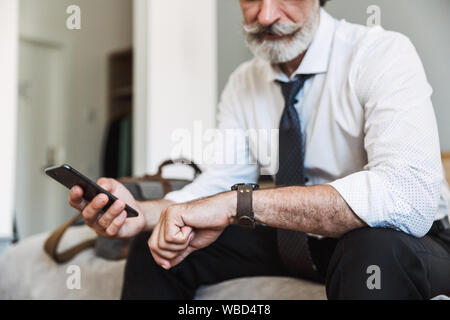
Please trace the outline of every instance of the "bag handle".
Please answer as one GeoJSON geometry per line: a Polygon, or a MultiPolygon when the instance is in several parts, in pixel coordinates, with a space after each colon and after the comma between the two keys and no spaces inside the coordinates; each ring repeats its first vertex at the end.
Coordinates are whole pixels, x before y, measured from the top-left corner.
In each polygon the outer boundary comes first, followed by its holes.
{"type": "Polygon", "coordinates": [[[143,176],[139,177],[124,177],[120,179],[121,183],[148,181],[158,181],[162,183],[164,188],[164,195],[172,190],[166,187],[169,185],[168,180],[170,181],[171,179],[166,179],[162,177],[162,172],[164,167],[171,165],[178,164],[182,164],[187,165],[194,169],[194,179],[202,172],[198,165],[186,159],[181,158],[179,159],[171,160],[167,160],[160,164],[157,171],[156,175],[151,175],[147,174],[143,176]]]}
{"type": "Polygon", "coordinates": [[[168,180],[162,177],[162,171],[164,167],[171,165],[178,164],[182,164],[187,165],[194,169],[194,178],[198,176],[202,172],[200,168],[194,163],[193,162],[183,158],[178,158],[180,159],[172,160],[167,160],[162,163],[161,163],[155,176],[160,182],[162,186],[164,195],[167,194],[172,191],[172,188],[168,180]]]}
{"type": "Polygon", "coordinates": [[[171,160],[167,160],[160,164],[159,168],[158,166],[157,176],[162,176],[162,172],[163,168],[170,165],[181,164],[187,165],[193,168],[194,170],[194,177],[196,177],[203,172],[201,170],[198,166],[198,165],[191,161],[184,158],[178,158],[180,159],[171,160]]]}
{"type": "Polygon", "coordinates": [[[59,253],[57,250],[62,237],[65,233],[67,229],[73,225],[81,216],[81,213],[77,213],[65,223],[52,232],[44,244],[44,250],[55,262],[60,263],[64,263],[70,260],[79,253],[84,250],[90,247],[94,247],[97,239],[92,239],[84,241],[70,248],[63,252],[59,253]]]}

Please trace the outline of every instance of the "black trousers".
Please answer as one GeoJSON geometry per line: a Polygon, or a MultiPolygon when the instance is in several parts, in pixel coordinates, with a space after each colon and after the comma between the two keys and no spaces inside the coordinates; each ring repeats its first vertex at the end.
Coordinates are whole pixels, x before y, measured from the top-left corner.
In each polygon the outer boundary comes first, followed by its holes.
{"type": "MultiPolygon", "coordinates": [[[[326,286],[328,299],[428,299],[441,294],[450,294],[450,231],[437,235],[428,235],[419,239],[400,232],[388,229],[362,228],[348,233],[338,240],[328,239],[310,241],[311,253],[326,286]]],[[[144,233],[135,238],[132,243],[126,265],[122,299],[193,299],[199,286],[208,285],[235,278],[254,276],[292,276],[281,262],[277,248],[276,230],[268,227],[258,227],[254,230],[245,230],[235,226],[229,226],[216,242],[208,247],[193,253],[177,266],[167,271],[156,264],[151,256],[147,243],[150,234],[144,233]]]]}

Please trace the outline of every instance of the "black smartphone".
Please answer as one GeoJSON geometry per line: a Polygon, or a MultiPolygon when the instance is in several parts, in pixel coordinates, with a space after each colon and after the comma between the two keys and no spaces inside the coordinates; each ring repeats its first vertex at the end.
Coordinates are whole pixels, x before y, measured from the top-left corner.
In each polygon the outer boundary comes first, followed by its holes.
{"type": "MultiPolygon", "coordinates": [[[[92,201],[97,195],[102,193],[107,195],[109,199],[107,205],[103,208],[103,212],[106,212],[109,208],[118,198],[102,188],[97,184],[70,166],[71,165],[64,164],[64,165],[45,169],[45,173],[50,177],[57,181],[69,189],[77,185],[83,189],[84,193],[83,198],[88,201],[92,201]]],[[[134,209],[127,205],[126,205],[125,209],[128,218],[138,217],[138,212],[134,209]]]]}

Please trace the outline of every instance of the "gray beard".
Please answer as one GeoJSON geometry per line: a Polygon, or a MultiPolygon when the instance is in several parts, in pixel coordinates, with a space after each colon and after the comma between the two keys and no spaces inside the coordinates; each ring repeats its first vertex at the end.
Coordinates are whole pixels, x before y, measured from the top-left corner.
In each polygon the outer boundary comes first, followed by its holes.
{"type": "Polygon", "coordinates": [[[318,19],[319,15],[318,10],[314,10],[308,20],[301,24],[289,23],[278,23],[272,26],[273,33],[277,35],[287,35],[294,33],[292,38],[272,41],[268,40],[261,40],[258,36],[258,32],[262,27],[257,23],[248,26],[244,25],[243,28],[246,39],[247,46],[254,55],[263,59],[273,64],[285,63],[286,62],[291,61],[306,51],[312,42],[315,34],[318,28],[318,19]]]}

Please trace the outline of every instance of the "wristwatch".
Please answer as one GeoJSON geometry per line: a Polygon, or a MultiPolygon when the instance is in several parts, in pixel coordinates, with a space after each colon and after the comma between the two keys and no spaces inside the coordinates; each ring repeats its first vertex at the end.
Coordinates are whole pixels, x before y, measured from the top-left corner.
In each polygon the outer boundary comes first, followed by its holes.
{"type": "Polygon", "coordinates": [[[236,208],[238,222],[241,227],[248,229],[254,229],[256,224],[255,222],[253,209],[252,202],[252,195],[253,191],[259,189],[259,184],[250,184],[240,183],[240,184],[233,185],[230,190],[237,191],[237,210],[236,208]]]}

